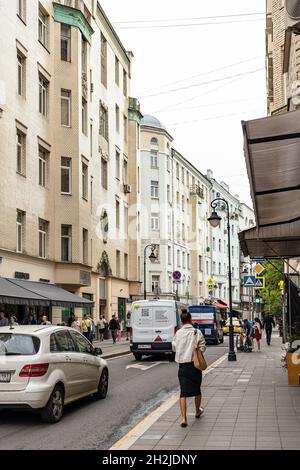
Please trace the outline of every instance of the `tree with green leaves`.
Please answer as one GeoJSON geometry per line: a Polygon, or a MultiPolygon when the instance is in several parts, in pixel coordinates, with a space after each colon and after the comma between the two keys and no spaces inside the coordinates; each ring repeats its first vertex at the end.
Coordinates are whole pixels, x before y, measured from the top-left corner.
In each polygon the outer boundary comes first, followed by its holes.
{"type": "Polygon", "coordinates": [[[284,264],[282,260],[271,260],[270,262],[266,261],[262,265],[266,268],[262,274],[265,278],[265,288],[259,290],[260,296],[262,300],[263,309],[263,313],[270,313],[277,317],[281,316],[282,312],[282,297],[280,283],[284,278],[284,264]]]}

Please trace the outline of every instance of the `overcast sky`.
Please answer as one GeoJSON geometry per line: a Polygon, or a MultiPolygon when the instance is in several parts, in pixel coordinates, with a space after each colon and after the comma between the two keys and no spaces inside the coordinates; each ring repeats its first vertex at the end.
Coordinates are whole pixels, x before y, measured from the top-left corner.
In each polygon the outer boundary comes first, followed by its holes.
{"type": "Polygon", "coordinates": [[[252,205],[243,152],[241,121],[266,116],[265,37],[265,15],[247,15],[251,13],[265,13],[265,0],[185,0],[152,0],[148,2],[139,0],[99,0],[126,48],[134,53],[131,94],[139,99],[143,114],[153,114],[164,123],[174,139],[174,147],[205,174],[207,168],[212,169],[216,180],[228,182],[232,194],[239,194],[242,201],[252,205]],[[224,15],[224,18],[204,18],[224,15]],[[149,20],[159,20],[150,24],[149,20]],[[144,20],[149,22],[139,23],[144,20]]]}

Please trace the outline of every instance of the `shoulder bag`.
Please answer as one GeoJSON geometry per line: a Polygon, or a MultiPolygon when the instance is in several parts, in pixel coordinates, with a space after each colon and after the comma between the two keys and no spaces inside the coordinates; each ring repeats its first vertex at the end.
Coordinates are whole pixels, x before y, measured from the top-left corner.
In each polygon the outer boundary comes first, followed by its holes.
{"type": "MultiPolygon", "coordinates": [[[[199,370],[203,371],[207,369],[207,364],[202,352],[198,347],[198,343],[196,341],[196,344],[193,350],[193,357],[194,367],[199,370]]],[[[197,336],[197,332],[195,329],[194,335],[194,339],[195,341],[197,336]]]]}

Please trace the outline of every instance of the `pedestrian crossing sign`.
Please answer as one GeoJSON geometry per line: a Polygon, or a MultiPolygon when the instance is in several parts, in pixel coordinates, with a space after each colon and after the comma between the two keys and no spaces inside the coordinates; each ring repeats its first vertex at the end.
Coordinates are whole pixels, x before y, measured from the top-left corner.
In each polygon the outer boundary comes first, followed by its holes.
{"type": "Polygon", "coordinates": [[[243,282],[243,286],[246,287],[254,287],[255,285],[255,276],[251,276],[247,275],[248,276],[244,276],[243,282]]]}
{"type": "Polygon", "coordinates": [[[265,277],[261,276],[263,277],[256,277],[255,282],[255,288],[258,289],[264,289],[265,287],[265,277]]]}

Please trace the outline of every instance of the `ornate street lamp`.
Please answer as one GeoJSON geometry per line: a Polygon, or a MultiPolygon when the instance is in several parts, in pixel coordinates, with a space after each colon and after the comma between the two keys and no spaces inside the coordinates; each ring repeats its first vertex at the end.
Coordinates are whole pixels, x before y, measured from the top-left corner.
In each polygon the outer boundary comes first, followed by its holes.
{"type": "Polygon", "coordinates": [[[221,219],[221,217],[217,214],[216,209],[218,206],[217,202],[222,201],[225,205],[227,209],[227,225],[228,247],[228,254],[229,270],[228,274],[229,284],[229,316],[230,320],[229,331],[229,346],[228,361],[236,361],[236,354],[234,348],[234,330],[232,320],[232,282],[231,259],[231,250],[230,227],[230,219],[229,204],[225,199],[221,198],[215,198],[211,203],[212,213],[208,220],[210,222],[211,226],[215,228],[219,226],[221,219]]]}
{"type": "Polygon", "coordinates": [[[146,300],[146,254],[147,248],[151,247],[151,253],[148,258],[152,261],[153,261],[157,259],[157,255],[155,253],[157,246],[153,244],[148,244],[150,245],[146,245],[144,249],[144,300],[146,300]]]}

